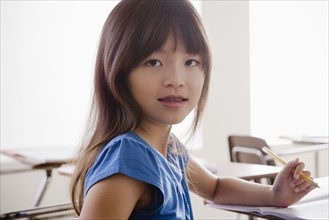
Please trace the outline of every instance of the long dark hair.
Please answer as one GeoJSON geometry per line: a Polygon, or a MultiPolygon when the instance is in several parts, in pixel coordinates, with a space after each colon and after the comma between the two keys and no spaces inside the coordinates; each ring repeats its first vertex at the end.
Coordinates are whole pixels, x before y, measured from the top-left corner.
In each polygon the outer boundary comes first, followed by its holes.
{"type": "Polygon", "coordinates": [[[129,91],[126,80],[129,73],[143,60],[163,46],[170,34],[174,37],[176,44],[182,43],[188,53],[201,55],[203,68],[205,76],[201,97],[196,107],[193,129],[194,133],[197,127],[199,120],[204,109],[208,91],[211,65],[210,56],[206,35],[198,14],[188,0],[122,0],[110,13],[103,27],[99,44],[95,67],[93,102],[88,126],[84,141],[74,162],[76,166],[71,183],[71,198],[76,212],[80,214],[83,203],[83,195],[84,181],[86,174],[93,163],[101,147],[107,142],[120,134],[124,133],[137,127],[139,123],[141,112],[129,91]]]}

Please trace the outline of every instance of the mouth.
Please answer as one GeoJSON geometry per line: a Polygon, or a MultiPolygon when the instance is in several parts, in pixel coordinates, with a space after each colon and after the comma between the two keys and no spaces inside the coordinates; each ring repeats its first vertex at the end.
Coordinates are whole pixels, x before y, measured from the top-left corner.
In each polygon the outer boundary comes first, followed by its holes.
{"type": "Polygon", "coordinates": [[[158,98],[158,101],[163,102],[183,102],[188,101],[188,98],[181,97],[179,96],[180,97],[174,96],[167,96],[169,97],[158,98]]]}
{"type": "Polygon", "coordinates": [[[165,96],[167,97],[158,98],[158,101],[166,108],[172,110],[177,110],[181,108],[185,105],[188,100],[189,99],[182,96],[165,96]]]}

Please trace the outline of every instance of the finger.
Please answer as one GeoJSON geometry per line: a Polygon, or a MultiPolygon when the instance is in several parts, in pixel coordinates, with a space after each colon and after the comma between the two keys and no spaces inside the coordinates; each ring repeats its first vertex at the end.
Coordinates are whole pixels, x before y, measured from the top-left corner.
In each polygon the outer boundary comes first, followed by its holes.
{"type": "Polygon", "coordinates": [[[289,170],[295,169],[295,168],[298,164],[299,163],[299,159],[297,158],[287,163],[283,168],[284,172],[289,171],[287,172],[292,172],[289,170]]]}
{"type": "Polygon", "coordinates": [[[307,193],[308,193],[313,190],[317,188],[317,186],[313,184],[312,184],[303,190],[307,193]]]}
{"type": "MultiPolygon", "coordinates": [[[[290,184],[290,185],[293,189],[295,192],[304,191],[312,185],[311,190],[316,187],[312,182],[305,180],[305,178],[300,177],[300,178],[293,180],[290,184]]],[[[307,171],[303,171],[303,174],[307,175],[305,176],[310,176],[310,172],[306,170],[307,171]]]]}
{"type": "Polygon", "coordinates": [[[296,179],[291,182],[290,185],[293,189],[297,187],[300,187],[298,186],[305,182],[305,180],[301,178],[297,179],[296,179]]]}
{"type": "MultiPolygon", "coordinates": [[[[305,179],[300,177],[299,175],[298,178],[291,182],[291,186],[299,185],[300,184],[304,181],[305,181],[305,179]]],[[[312,179],[310,176],[311,172],[310,174],[310,171],[307,170],[303,170],[305,171],[301,172],[312,179]]]]}
{"type": "Polygon", "coordinates": [[[298,158],[295,159],[287,163],[283,168],[279,174],[284,176],[284,178],[295,179],[294,176],[294,174],[297,164],[298,166],[299,160],[298,158]]]}
{"type": "Polygon", "coordinates": [[[303,172],[304,168],[305,168],[305,164],[303,162],[299,162],[296,167],[294,173],[294,179],[298,179],[303,172]]]}
{"type": "Polygon", "coordinates": [[[314,189],[315,188],[317,187],[313,184],[309,182],[304,180],[304,181],[295,180],[298,181],[299,184],[295,184],[297,185],[292,189],[297,193],[298,192],[305,191],[303,192],[308,192],[314,189]]]}
{"type": "Polygon", "coordinates": [[[311,176],[311,172],[307,170],[304,170],[302,173],[311,178],[312,180],[313,178],[311,176]]]}

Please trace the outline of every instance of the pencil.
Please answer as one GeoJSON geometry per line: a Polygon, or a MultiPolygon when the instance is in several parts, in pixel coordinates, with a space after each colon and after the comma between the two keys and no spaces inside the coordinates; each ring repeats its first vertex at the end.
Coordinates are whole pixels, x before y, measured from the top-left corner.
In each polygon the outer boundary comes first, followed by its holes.
{"type": "MultiPolygon", "coordinates": [[[[281,163],[281,164],[285,165],[288,163],[285,160],[276,154],[268,148],[267,147],[263,147],[262,150],[269,155],[274,159],[275,159],[281,163]]],[[[320,188],[318,184],[312,180],[312,178],[308,176],[303,173],[299,176],[301,177],[310,183],[311,183],[317,187],[320,188]]]]}

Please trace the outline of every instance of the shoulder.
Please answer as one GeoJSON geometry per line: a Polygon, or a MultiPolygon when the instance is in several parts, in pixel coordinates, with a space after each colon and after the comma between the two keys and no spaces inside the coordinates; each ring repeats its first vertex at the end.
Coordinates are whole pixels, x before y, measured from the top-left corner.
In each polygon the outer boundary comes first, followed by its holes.
{"type": "Polygon", "coordinates": [[[100,181],[115,174],[122,174],[137,180],[159,187],[160,178],[159,173],[159,168],[157,155],[151,147],[138,136],[132,132],[128,132],[113,139],[102,148],[97,157],[93,165],[89,170],[86,176],[85,183],[85,194],[91,186],[100,181]]]}
{"type": "Polygon", "coordinates": [[[158,155],[154,149],[147,143],[141,138],[133,132],[127,132],[127,133],[120,135],[108,143],[104,147],[100,152],[96,159],[96,165],[98,161],[106,162],[104,161],[108,161],[108,165],[115,165],[119,168],[125,168],[126,166],[134,168],[138,168],[145,164],[150,165],[157,165],[158,155]],[[119,164],[114,164],[116,162],[119,164]]]}
{"type": "Polygon", "coordinates": [[[132,132],[128,132],[118,136],[107,143],[104,146],[100,151],[97,158],[96,157],[96,162],[99,160],[109,159],[113,159],[119,156],[122,157],[129,157],[131,153],[139,155],[139,154],[144,152],[149,151],[149,148],[145,142],[132,132]]]}

